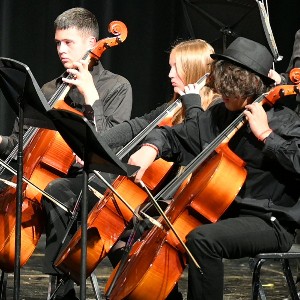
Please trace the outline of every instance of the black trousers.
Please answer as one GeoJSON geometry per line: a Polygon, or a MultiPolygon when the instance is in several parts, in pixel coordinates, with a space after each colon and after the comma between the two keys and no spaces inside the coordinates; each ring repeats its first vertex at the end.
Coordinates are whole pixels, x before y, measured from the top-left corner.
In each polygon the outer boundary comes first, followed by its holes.
{"type": "Polygon", "coordinates": [[[246,257],[253,257],[257,254],[263,252],[285,251],[289,250],[294,240],[294,234],[290,233],[283,228],[277,220],[273,221],[267,221],[255,216],[244,216],[240,217],[225,219],[213,224],[207,224],[198,227],[188,234],[186,243],[192,254],[200,266],[203,273],[200,272],[192,261],[189,262],[188,271],[188,299],[200,300],[223,300],[224,277],[223,258],[228,259],[236,259],[246,257]]]}

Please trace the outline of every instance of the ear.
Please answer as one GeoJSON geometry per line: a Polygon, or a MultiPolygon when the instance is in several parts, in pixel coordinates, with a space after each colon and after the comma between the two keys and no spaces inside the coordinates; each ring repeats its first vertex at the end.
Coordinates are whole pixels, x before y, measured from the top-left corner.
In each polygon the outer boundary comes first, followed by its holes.
{"type": "Polygon", "coordinates": [[[97,41],[95,37],[93,36],[89,36],[88,38],[88,42],[91,48],[94,47],[97,41]]]}

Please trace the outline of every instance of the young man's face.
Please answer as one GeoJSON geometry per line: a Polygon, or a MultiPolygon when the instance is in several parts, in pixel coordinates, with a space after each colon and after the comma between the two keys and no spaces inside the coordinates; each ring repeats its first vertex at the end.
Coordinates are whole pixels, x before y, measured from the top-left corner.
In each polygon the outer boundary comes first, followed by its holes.
{"type": "Polygon", "coordinates": [[[59,57],[61,61],[65,68],[73,68],[73,63],[78,61],[82,59],[89,49],[90,49],[94,46],[96,42],[95,38],[91,36],[83,35],[81,31],[74,27],[68,29],[62,30],[56,30],[55,35],[55,40],[59,57]]]}
{"type": "Polygon", "coordinates": [[[230,98],[222,97],[224,104],[225,102],[225,107],[230,111],[236,111],[244,109],[244,107],[248,104],[247,100],[235,98],[230,98]]]}

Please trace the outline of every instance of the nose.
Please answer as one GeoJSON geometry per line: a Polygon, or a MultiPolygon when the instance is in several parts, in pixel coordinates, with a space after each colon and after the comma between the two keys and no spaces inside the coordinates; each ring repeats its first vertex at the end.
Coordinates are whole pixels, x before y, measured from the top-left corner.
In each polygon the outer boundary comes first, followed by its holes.
{"type": "Polygon", "coordinates": [[[175,77],[175,74],[173,66],[172,68],[171,66],[168,76],[170,79],[175,77]]]}
{"type": "Polygon", "coordinates": [[[58,53],[62,53],[66,52],[66,48],[67,48],[65,43],[61,42],[62,43],[57,44],[57,49],[58,53]]]}

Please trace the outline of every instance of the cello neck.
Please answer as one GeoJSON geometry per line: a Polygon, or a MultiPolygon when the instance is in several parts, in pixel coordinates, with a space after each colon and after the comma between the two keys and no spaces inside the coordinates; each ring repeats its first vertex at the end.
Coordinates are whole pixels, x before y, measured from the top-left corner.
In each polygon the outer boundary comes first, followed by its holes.
{"type": "MultiPolygon", "coordinates": [[[[147,136],[150,132],[152,130],[162,122],[162,121],[170,116],[174,115],[182,106],[182,104],[180,98],[176,100],[171,104],[156,118],[144,129],[137,135],[128,143],[117,153],[117,156],[121,159],[127,154],[136,146],[137,146],[139,142],[147,136]]],[[[201,77],[196,83],[196,84],[201,85],[201,89],[205,84],[207,78],[209,74],[207,73],[201,77]]]]}
{"type": "MultiPolygon", "coordinates": [[[[175,178],[163,189],[156,195],[156,199],[170,199],[183,182],[191,174],[215,152],[213,151],[218,151],[218,147],[220,149],[222,145],[227,145],[230,140],[241,127],[246,123],[246,119],[243,111],[231,124],[227,127],[199,154],[188,164],[184,170],[179,176],[175,178]]],[[[284,96],[299,94],[300,92],[299,88],[300,84],[296,85],[287,85],[277,86],[272,89],[268,92],[261,95],[252,102],[255,103],[274,105],[276,101],[284,96]]]]}
{"type": "Polygon", "coordinates": [[[117,153],[117,156],[121,159],[135,147],[143,138],[147,136],[150,131],[154,129],[162,120],[169,116],[169,114],[174,113],[174,111],[177,111],[182,107],[181,100],[178,99],[174,102],[165,110],[154,120],[128,143],[117,153]]]}
{"type": "MultiPolygon", "coordinates": [[[[90,65],[95,64],[101,57],[104,51],[114,46],[117,46],[123,42],[127,37],[127,27],[123,22],[119,21],[113,21],[109,24],[108,31],[114,35],[114,37],[110,37],[99,40],[93,48],[88,50],[82,58],[82,60],[90,60],[90,65]]],[[[62,82],[57,89],[48,102],[51,108],[59,100],[63,100],[68,93],[70,89],[70,85],[68,83],[62,82]]],[[[34,136],[37,131],[37,129],[33,127],[29,127],[24,135],[24,141],[23,150],[28,143],[34,136]]],[[[6,159],[5,162],[8,163],[16,156],[18,149],[18,143],[13,149],[10,154],[6,159]]],[[[70,74],[66,77],[69,79],[72,79],[74,75],[70,74]]],[[[4,170],[1,165],[0,170],[0,175],[4,170]]]]}
{"type": "MultiPolygon", "coordinates": [[[[182,173],[177,177],[170,181],[170,183],[156,195],[156,199],[166,199],[164,200],[170,199],[181,185],[188,177],[191,174],[212,155],[217,149],[219,147],[223,144],[228,144],[229,141],[240,128],[244,125],[246,121],[244,113],[242,113],[228,126],[203,150],[187,165],[182,173]]],[[[260,96],[253,102],[261,102],[265,98],[265,94],[260,96]]]]}
{"type": "MultiPolygon", "coordinates": [[[[53,107],[55,103],[59,100],[63,100],[67,95],[70,90],[70,84],[63,82],[62,82],[57,89],[48,102],[51,108],[52,107],[53,107]]],[[[87,60],[91,57],[89,55],[91,50],[88,50],[83,57],[82,60],[87,60]]],[[[65,77],[68,79],[73,79],[74,77],[74,75],[73,74],[69,74],[65,77]]]]}
{"type": "MultiPolygon", "coordinates": [[[[81,60],[89,60],[89,67],[93,66],[101,57],[104,52],[112,47],[120,45],[127,37],[127,27],[123,22],[119,21],[113,21],[109,23],[108,31],[114,35],[114,37],[108,37],[100,40],[95,44],[93,48],[88,50],[82,58],[81,60]]],[[[70,89],[70,85],[63,82],[58,88],[54,94],[49,101],[49,105],[52,107],[57,101],[65,98],[68,93],[70,89]]],[[[72,79],[74,75],[70,74],[66,77],[69,79],[72,79]]]]}

